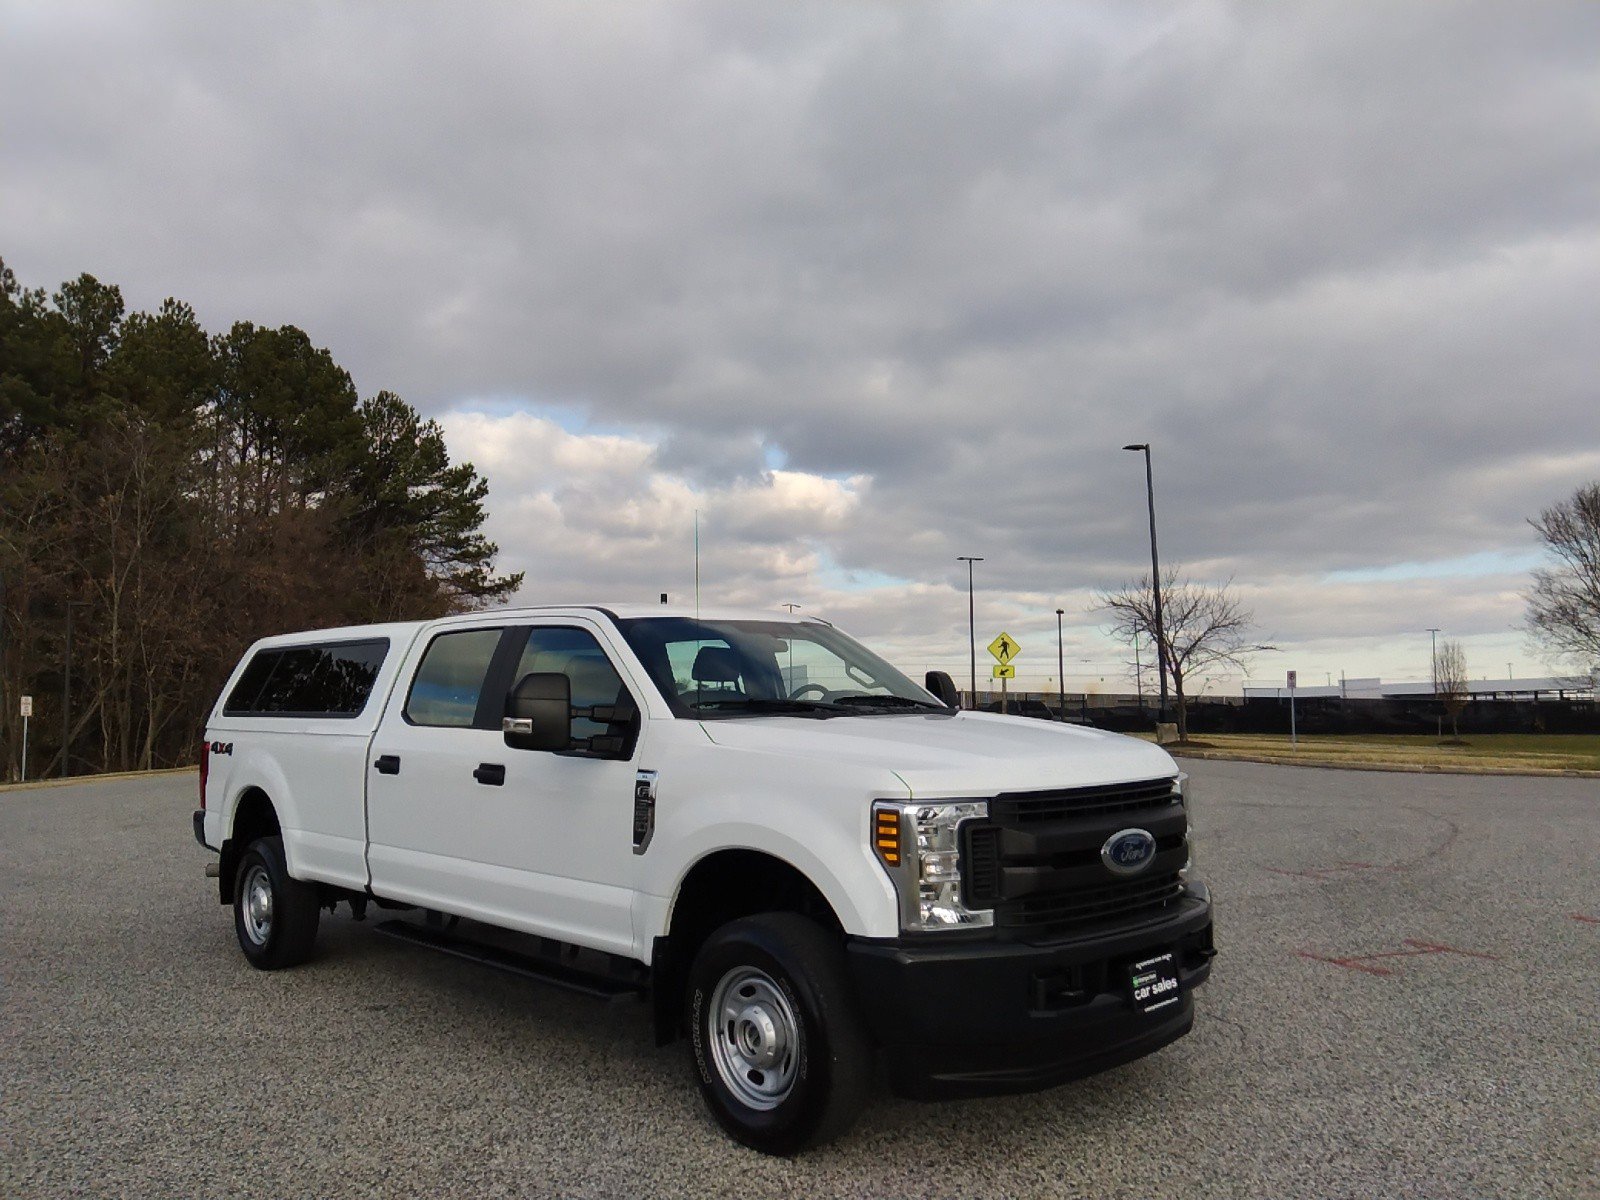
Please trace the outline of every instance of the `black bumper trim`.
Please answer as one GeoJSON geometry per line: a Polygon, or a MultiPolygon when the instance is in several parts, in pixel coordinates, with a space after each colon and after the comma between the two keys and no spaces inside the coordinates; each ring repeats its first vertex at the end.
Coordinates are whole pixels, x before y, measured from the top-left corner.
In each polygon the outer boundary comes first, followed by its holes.
{"type": "Polygon", "coordinates": [[[196,810],[193,814],[193,830],[196,841],[204,848],[215,852],[217,848],[210,845],[206,842],[204,834],[204,826],[205,810],[196,810]]]}
{"type": "Polygon", "coordinates": [[[1211,903],[1205,889],[1196,887],[1162,920],[1109,929],[1044,945],[1028,945],[994,939],[938,944],[927,941],[854,939],[846,947],[862,1012],[887,1061],[891,1083],[898,1094],[917,1099],[942,1099],[1040,1090],[1126,1063],[1161,1048],[1189,1032],[1194,1020],[1193,990],[1209,978],[1212,954],[1211,903]],[[1154,951],[1170,949],[1177,953],[1182,1000],[1175,1010],[1146,1015],[1135,1010],[1127,990],[1125,964],[1154,951]]]}

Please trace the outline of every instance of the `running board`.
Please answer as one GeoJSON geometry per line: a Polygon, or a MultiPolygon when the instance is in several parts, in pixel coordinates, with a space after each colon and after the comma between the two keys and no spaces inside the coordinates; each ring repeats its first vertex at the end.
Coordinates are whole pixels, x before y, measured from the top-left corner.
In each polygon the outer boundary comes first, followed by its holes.
{"type": "Polygon", "coordinates": [[[400,920],[388,920],[375,925],[375,931],[403,942],[439,951],[452,956],[573,991],[610,1001],[637,998],[648,989],[643,981],[590,971],[550,957],[528,954],[460,937],[446,930],[420,926],[400,920]]]}

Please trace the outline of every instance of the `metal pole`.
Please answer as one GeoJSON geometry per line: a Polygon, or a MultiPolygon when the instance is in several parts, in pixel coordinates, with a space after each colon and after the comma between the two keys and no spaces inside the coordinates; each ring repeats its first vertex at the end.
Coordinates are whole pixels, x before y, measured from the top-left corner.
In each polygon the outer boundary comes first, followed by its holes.
{"type": "Polygon", "coordinates": [[[62,727],[61,774],[63,778],[69,775],[70,721],[73,630],[73,613],[74,603],[68,600],[66,610],[65,658],[62,698],[62,727]]]}
{"type": "Polygon", "coordinates": [[[969,570],[969,633],[970,677],[969,708],[976,708],[976,664],[975,641],[975,616],[973,570],[973,563],[980,561],[984,561],[983,557],[959,556],[957,560],[967,562],[969,570]]]}
{"type": "MultiPolygon", "coordinates": [[[[1438,669],[1436,635],[1442,630],[1438,627],[1429,627],[1431,643],[1431,657],[1430,666],[1432,681],[1432,696],[1437,702],[1438,694],[1438,669]]],[[[1442,739],[1442,715],[1436,715],[1437,735],[1442,739]]]]}
{"type": "Polygon", "coordinates": [[[1155,634],[1157,642],[1159,692],[1159,705],[1158,720],[1165,720],[1168,703],[1168,685],[1167,680],[1168,658],[1164,627],[1163,611],[1153,492],[1153,471],[1150,445],[1146,443],[1123,446],[1125,450],[1144,452],[1147,478],[1147,500],[1151,547],[1152,571],[1152,588],[1154,600],[1155,634]]]}
{"type": "Polygon", "coordinates": [[[1062,627],[1063,609],[1059,608],[1054,611],[1058,618],[1058,691],[1059,719],[1065,722],[1064,660],[1063,640],[1062,627]]]}

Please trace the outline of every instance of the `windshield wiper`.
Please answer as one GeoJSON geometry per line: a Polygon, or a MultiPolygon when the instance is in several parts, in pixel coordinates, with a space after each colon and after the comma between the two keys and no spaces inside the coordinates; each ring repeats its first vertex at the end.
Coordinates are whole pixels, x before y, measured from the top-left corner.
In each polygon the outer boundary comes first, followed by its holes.
{"type": "Polygon", "coordinates": [[[834,703],[839,706],[849,706],[863,708],[913,708],[943,712],[948,710],[944,704],[890,694],[884,695],[848,695],[839,697],[834,703]]]}
{"type": "Polygon", "coordinates": [[[690,705],[694,709],[735,709],[756,712],[825,716],[837,714],[840,710],[838,705],[821,701],[752,697],[706,698],[690,705]]]}

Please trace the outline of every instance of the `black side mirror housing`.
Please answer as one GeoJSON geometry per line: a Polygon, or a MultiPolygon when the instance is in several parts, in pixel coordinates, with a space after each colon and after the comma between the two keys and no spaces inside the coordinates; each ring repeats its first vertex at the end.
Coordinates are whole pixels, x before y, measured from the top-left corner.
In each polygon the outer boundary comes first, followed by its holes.
{"type": "Polygon", "coordinates": [[[568,676],[558,673],[531,673],[524,676],[508,694],[502,729],[506,745],[514,749],[540,751],[563,751],[571,748],[571,685],[568,676]]]}
{"type": "Polygon", "coordinates": [[[925,679],[926,689],[949,708],[960,708],[960,695],[950,675],[943,671],[927,671],[925,679]]]}

